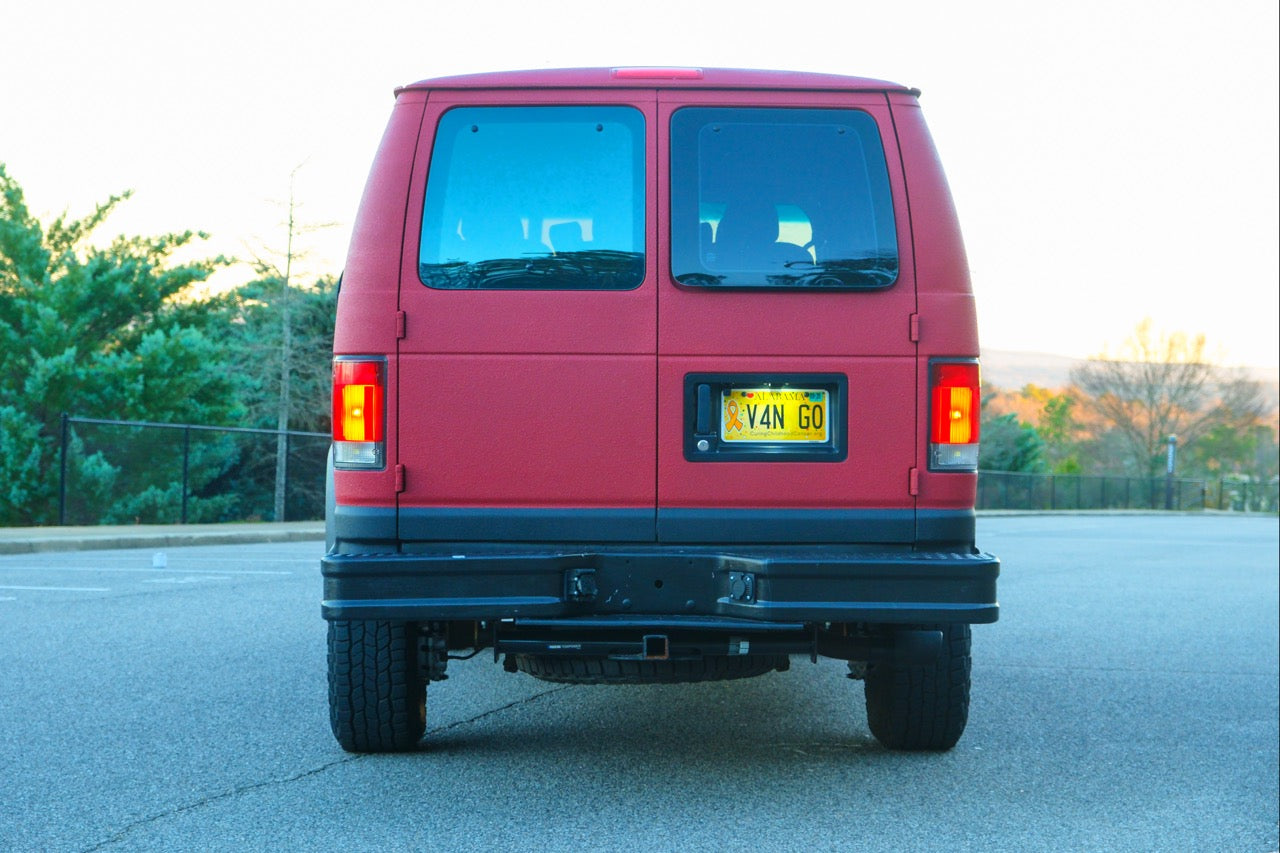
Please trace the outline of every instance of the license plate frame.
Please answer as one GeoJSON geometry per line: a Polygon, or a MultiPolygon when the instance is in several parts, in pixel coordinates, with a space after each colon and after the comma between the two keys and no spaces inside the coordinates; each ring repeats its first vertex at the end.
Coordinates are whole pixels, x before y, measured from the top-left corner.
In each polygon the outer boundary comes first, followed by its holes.
{"type": "Polygon", "coordinates": [[[684,458],[692,462],[844,462],[848,454],[847,428],[849,404],[847,375],[833,373],[689,373],[684,378],[684,458]],[[809,426],[800,426],[803,405],[822,405],[822,427],[813,429],[811,407],[809,426]],[[749,401],[781,408],[755,410],[755,429],[746,406],[749,401]],[[731,402],[736,405],[742,429],[735,429],[728,410],[731,402]],[[760,429],[765,412],[770,422],[768,429],[760,429]],[[782,426],[775,424],[781,414],[782,426]]]}

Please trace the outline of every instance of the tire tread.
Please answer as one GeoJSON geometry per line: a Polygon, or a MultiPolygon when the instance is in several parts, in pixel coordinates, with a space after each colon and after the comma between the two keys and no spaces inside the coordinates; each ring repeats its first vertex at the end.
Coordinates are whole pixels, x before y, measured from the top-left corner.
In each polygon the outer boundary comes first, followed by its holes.
{"type": "Polygon", "coordinates": [[[330,621],[328,631],[328,673],[331,728],[340,745],[348,751],[361,753],[413,750],[425,731],[424,713],[425,687],[417,671],[417,630],[412,624],[381,621],[330,621]]]}
{"type": "Polygon", "coordinates": [[[955,747],[967,724],[971,683],[971,630],[969,624],[933,626],[944,634],[944,648],[934,664],[905,666],[882,663],[869,665],[864,679],[868,724],[873,734],[886,748],[909,751],[944,751],[955,747]]]}

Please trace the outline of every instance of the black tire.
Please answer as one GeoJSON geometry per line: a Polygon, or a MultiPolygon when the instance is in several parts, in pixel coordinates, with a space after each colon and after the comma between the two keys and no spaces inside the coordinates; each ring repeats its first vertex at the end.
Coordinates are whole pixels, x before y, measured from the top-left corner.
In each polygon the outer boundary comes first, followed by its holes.
{"type": "Polygon", "coordinates": [[[926,665],[901,666],[881,663],[867,664],[864,682],[868,724],[872,733],[880,743],[889,749],[911,751],[945,751],[955,746],[967,725],[971,680],[971,632],[969,624],[932,626],[943,633],[942,650],[936,662],[926,665]]]}
{"type": "Polygon", "coordinates": [[[630,684],[685,683],[724,680],[752,677],[789,668],[789,657],[781,655],[714,656],[691,660],[613,660],[605,658],[591,658],[515,655],[515,664],[519,670],[542,680],[560,683],[593,684],[630,684]]]}
{"type": "Polygon", "coordinates": [[[330,621],[328,627],[328,674],[331,728],[338,742],[347,751],[359,753],[408,751],[415,748],[425,731],[426,686],[418,670],[418,633],[416,625],[382,621],[330,621]]]}

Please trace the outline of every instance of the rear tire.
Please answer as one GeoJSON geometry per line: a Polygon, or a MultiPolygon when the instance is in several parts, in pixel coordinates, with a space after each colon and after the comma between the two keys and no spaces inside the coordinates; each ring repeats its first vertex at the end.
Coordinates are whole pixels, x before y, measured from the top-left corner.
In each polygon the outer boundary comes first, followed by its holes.
{"type": "Polygon", "coordinates": [[[414,749],[425,731],[426,687],[418,668],[418,630],[415,624],[381,621],[331,621],[328,625],[328,676],[331,726],[335,737],[344,750],[360,753],[405,751],[414,749]]]}
{"type": "Polygon", "coordinates": [[[789,657],[782,655],[715,656],[689,660],[616,660],[605,658],[593,658],[517,655],[513,659],[518,670],[545,681],[582,684],[630,684],[687,683],[735,679],[759,676],[775,670],[786,670],[789,666],[789,657]]]}
{"type": "Polygon", "coordinates": [[[867,664],[864,682],[868,724],[872,733],[880,743],[889,749],[911,751],[945,751],[955,746],[967,725],[971,680],[971,630],[968,624],[932,626],[943,633],[942,649],[936,661],[930,664],[905,666],[881,663],[867,664]]]}

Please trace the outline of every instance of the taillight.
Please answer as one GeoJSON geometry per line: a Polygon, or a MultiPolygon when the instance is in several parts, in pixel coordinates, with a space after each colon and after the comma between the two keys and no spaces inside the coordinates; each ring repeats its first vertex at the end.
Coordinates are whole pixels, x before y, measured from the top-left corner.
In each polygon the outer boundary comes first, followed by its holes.
{"type": "Polygon", "coordinates": [[[939,361],[930,364],[930,469],[935,470],[972,471],[977,470],[979,443],[980,413],[980,390],[979,367],[976,361],[951,362],[939,361]]]}
{"type": "Polygon", "coordinates": [[[386,368],[386,361],[340,357],[333,363],[333,425],[334,463],[336,467],[351,468],[383,468],[385,463],[385,440],[384,435],[386,368]]]}

